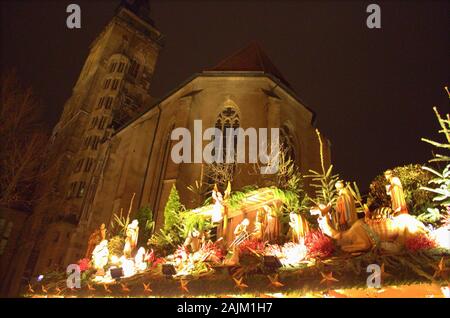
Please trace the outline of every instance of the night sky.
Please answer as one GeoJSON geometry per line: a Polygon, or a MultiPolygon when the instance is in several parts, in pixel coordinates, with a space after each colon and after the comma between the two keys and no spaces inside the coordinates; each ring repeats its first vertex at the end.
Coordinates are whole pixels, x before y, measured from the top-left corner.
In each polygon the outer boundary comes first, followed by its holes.
{"type": "MultiPolygon", "coordinates": [[[[439,106],[441,112],[448,112],[449,106],[443,86],[448,85],[449,65],[450,5],[448,1],[404,2],[361,1],[337,2],[266,1],[220,2],[200,1],[166,1],[152,1],[152,16],[158,28],[165,36],[166,44],[161,54],[153,80],[152,94],[160,98],[194,73],[215,65],[221,60],[254,40],[258,41],[301,99],[317,113],[317,126],[332,141],[332,158],[337,171],[344,179],[357,181],[364,190],[372,178],[387,168],[410,163],[422,163],[431,157],[431,148],[419,140],[424,136],[436,138],[438,126],[431,106],[439,106]],[[366,27],[366,6],[374,2],[380,4],[382,11],[382,28],[374,31],[366,27]]],[[[1,70],[15,68],[23,83],[32,86],[46,108],[49,125],[55,124],[78,76],[88,52],[88,47],[113,15],[119,1],[70,0],[46,1],[16,1],[1,1],[1,70]],[[82,11],[82,27],[79,31],[66,29],[66,6],[71,3],[80,4],[82,11]]]]}

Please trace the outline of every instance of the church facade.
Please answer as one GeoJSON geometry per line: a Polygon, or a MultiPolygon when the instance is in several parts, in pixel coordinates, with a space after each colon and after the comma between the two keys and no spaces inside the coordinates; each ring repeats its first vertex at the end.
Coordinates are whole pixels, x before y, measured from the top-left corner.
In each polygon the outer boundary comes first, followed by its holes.
{"type": "MultiPolygon", "coordinates": [[[[201,120],[204,128],[280,128],[280,138],[304,174],[310,169],[320,169],[319,142],[315,133],[315,116],[313,111],[304,105],[258,44],[253,43],[221,61],[215,66],[193,75],[161,99],[156,99],[149,93],[158,56],[163,44],[163,38],[150,19],[147,1],[134,1],[133,6],[123,1],[112,20],[94,42],[71,96],[65,105],[61,118],[55,128],[49,153],[60,168],[53,184],[56,190],[51,201],[37,209],[35,219],[29,233],[36,238],[28,252],[24,252],[22,262],[30,274],[38,274],[73,263],[84,256],[89,235],[103,223],[109,225],[114,213],[127,212],[131,205],[131,217],[135,216],[140,207],[149,207],[153,212],[157,230],[164,224],[163,210],[173,184],[179,191],[182,204],[191,209],[202,203],[208,194],[206,190],[194,194],[188,187],[196,184],[208,184],[207,163],[175,163],[171,158],[171,150],[176,141],[171,140],[171,132],[178,127],[186,128],[194,134],[194,120],[201,120]]],[[[260,183],[251,164],[238,164],[232,176],[232,189],[260,183]]],[[[323,139],[325,163],[330,163],[330,143],[323,139]]]]}

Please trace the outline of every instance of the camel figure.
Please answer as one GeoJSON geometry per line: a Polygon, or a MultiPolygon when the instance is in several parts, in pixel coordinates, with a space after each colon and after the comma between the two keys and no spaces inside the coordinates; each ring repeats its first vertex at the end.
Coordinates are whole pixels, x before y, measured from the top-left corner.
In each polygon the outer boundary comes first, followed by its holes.
{"type": "Polygon", "coordinates": [[[332,205],[321,205],[310,210],[310,214],[319,216],[318,221],[321,231],[326,235],[336,240],[338,245],[343,251],[353,253],[367,251],[376,247],[393,252],[398,252],[404,245],[406,239],[421,234],[427,234],[427,230],[424,224],[408,214],[403,214],[387,218],[376,220],[371,220],[367,218],[357,220],[347,231],[337,231],[331,224],[329,214],[332,205]]]}

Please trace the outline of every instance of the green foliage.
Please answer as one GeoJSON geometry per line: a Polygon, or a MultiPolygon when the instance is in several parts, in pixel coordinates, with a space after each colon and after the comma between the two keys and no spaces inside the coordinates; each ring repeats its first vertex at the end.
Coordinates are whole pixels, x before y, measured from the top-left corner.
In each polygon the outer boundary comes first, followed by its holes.
{"type": "MultiPolygon", "coordinates": [[[[435,113],[441,128],[438,132],[444,134],[445,138],[446,138],[446,142],[442,143],[434,141],[424,138],[422,138],[422,141],[426,142],[438,148],[447,150],[448,152],[450,149],[450,115],[446,113],[446,119],[442,118],[438,111],[436,107],[432,107],[435,113]]],[[[433,159],[430,160],[430,162],[450,162],[450,157],[448,154],[444,155],[440,154],[436,154],[433,159]]]]}
{"type": "Polygon", "coordinates": [[[312,174],[305,177],[311,178],[311,185],[315,190],[315,197],[309,199],[316,205],[322,204],[327,205],[329,202],[332,206],[337,199],[337,192],[335,188],[335,183],[340,179],[338,174],[332,175],[333,165],[331,165],[326,172],[325,170],[321,173],[317,172],[313,170],[308,171],[312,174]]]}
{"type": "Polygon", "coordinates": [[[139,223],[139,245],[142,245],[146,243],[151,236],[154,230],[155,224],[154,220],[153,219],[153,214],[150,208],[148,206],[146,207],[141,207],[138,212],[137,215],[137,219],[139,223]]]}
{"type": "MultiPolygon", "coordinates": [[[[256,183],[261,187],[274,187],[295,193],[303,197],[305,194],[304,190],[303,177],[300,172],[299,168],[295,162],[290,156],[287,149],[281,147],[276,155],[278,171],[274,174],[261,174],[261,170],[262,168],[259,163],[253,165],[253,175],[255,175],[258,181],[256,183]]],[[[255,188],[255,186],[250,186],[251,188],[255,188]]]]}
{"type": "Polygon", "coordinates": [[[192,204],[196,205],[201,205],[202,202],[202,198],[208,193],[208,184],[205,183],[201,181],[195,180],[194,184],[190,185],[187,186],[187,188],[192,194],[189,199],[192,204]]]}
{"type": "Polygon", "coordinates": [[[186,211],[188,212],[183,213],[183,218],[182,231],[183,237],[187,237],[190,232],[195,229],[196,229],[201,232],[207,233],[209,231],[213,228],[213,224],[211,222],[209,218],[207,218],[203,215],[197,213],[193,213],[190,211],[186,211]]]}
{"type": "Polygon", "coordinates": [[[183,214],[184,208],[181,204],[179,194],[174,184],[173,186],[164,210],[164,227],[157,233],[153,234],[153,235],[148,242],[148,245],[161,255],[167,255],[174,251],[183,240],[183,214]]]}
{"type": "Polygon", "coordinates": [[[335,188],[335,184],[339,179],[339,175],[335,174],[334,176],[332,173],[333,169],[333,165],[330,165],[328,169],[325,168],[324,156],[323,151],[323,143],[320,134],[319,130],[316,129],[316,132],[318,139],[320,147],[320,158],[322,173],[312,170],[308,170],[311,174],[304,177],[311,178],[311,185],[315,190],[315,197],[308,199],[316,205],[322,204],[326,205],[329,204],[333,205],[337,198],[337,192],[335,188]]]}
{"type": "MultiPolygon", "coordinates": [[[[408,206],[409,213],[413,215],[419,215],[426,212],[428,208],[432,208],[434,205],[432,202],[432,195],[428,192],[423,190],[422,187],[426,186],[432,177],[430,173],[422,169],[421,165],[414,164],[393,168],[392,170],[394,175],[398,177],[402,184],[406,202],[408,206]]],[[[374,179],[370,185],[369,196],[368,200],[373,207],[391,207],[391,200],[386,191],[387,181],[382,173],[374,179]]]]}
{"type": "Polygon", "coordinates": [[[81,273],[81,284],[86,284],[90,281],[91,277],[95,274],[96,270],[94,269],[89,269],[81,273]]]}
{"type": "Polygon", "coordinates": [[[450,206],[450,163],[445,168],[442,173],[440,173],[433,169],[424,166],[423,169],[432,173],[437,177],[432,179],[429,182],[429,184],[433,184],[437,186],[436,188],[425,187],[421,187],[422,190],[425,190],[436,195],[433,197],[433,201],[437,202],[441,205],[445,207],[450,206]]]}
{"type": "Polygon", "coordinates": [[[297,166],[293,160],[288,156],[286,150],[281,149],[279,153],[278,172],[277,170],[275,181],[275,186],[280,189],[292,192],[298,194],[303,194],[303,178],[297,166]]]}
{"type": "Polygon", "coordinates": [[[181,203],[179,195],[175,185],[173,185],[167,202],[164,211],[164,231],[170,231],[179,224],[180,218],[180,214],[184,208],[181,203]]]}
{"type": "Polygon", "coordinates": [[[203,215],[189,211],[184,211],[179,214],[178,222],[169,229],[163,229],[153,235],[147,244],[155,250],[158,255],[168,255],[175,251],[178,246],[182,244],[184,240],[189,234],[189,233],[195,229],[201,232],[208,233],[213,227],[213,225],[209,219],[203,215]]]}
{"type": "MultiPolygon", "coordinates": [[[[436,186],[432,188],[424,186],[420,189],[430,192],[434,195],[433,200],[434,202],[438,202],[441,206],[446,207],[450,206],[450,163],[448,163],[441,173],[435,169],[428,167],[424,167],[422,168],[435,176],[428,184],[436,186]]],[[[434,110],[441,128],[438,132],[444,134],[447,142],[441,143],[422,138],[422,140],[440,149],[450,150],[450,115],[446,113],[446,119],[442,118],[436,108],[435,106],[433,109],[434,110]]],[[[450,162],[450,155],[437,154],[428,162],[433,163],[450,162]]]]}
{"type": "Polygon", "coordinates": [[[177,247],[182,243],[182,240],[180,231],[166,231],[162,228],[160,231],[152,235],[148,242],[148,246],[153,249],[157,255],[165,256],[170,254],[174,252],[177,247]]]}
{"type": "Polygon", "coordinates": [[[122,213],[123,211],[121,210],[119,215],[118,215],[114,213],[113,215],[113,219],[111,222],[110,227],[110,231],[112,235],[121,235],[125,236],[126,234],[127,228],[130,223],[130,219],[129,214],[125,217],[122,213]]]}
{"type": "Polygon", "coordinates": [[[429,208],[426,210],[428,211],[421,214],[417,217],[418,220],[424,223],[436,224],[437,223],[441,220],[442,216],[438,208],[429,208]]]}
{"type": "Polygon", "coordinates": [[[239,209],[241,208],[245,198],[252,194],[253,191],[234,191],[230,196],[227,201],[228,207],[233,210],[239,209]]]}
{"type": "Polygon", "coordinates": [[[353,185],[349,183],[348,182],[346,186],[348,190],[349,190],[353,197],[355,201],[357,208],[357,212],[364,212],[364,208],[363,197],[360,192],[359,187],[358,187],[356,182],[353,182],[353,185]]]}

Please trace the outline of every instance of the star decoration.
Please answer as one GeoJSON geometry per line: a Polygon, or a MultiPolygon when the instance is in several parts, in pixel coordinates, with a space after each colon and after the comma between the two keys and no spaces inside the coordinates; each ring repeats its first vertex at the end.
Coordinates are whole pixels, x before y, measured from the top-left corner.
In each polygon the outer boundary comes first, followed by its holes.
{"type": "Polygon", "coordinates": [[[56,295],[60,295],[62,291],[59,287],[55,287],[56,295]]]}
{"type": "Polygon", "coordinates": [[[333,277],[333,273],[331,272],[327,274],[320,272],[323,278],[320,283],[320,284],[327,283],[325,284],[330,285],[334,282],[338,282],[338,280],[337,279],[333,277]]]}
{"type": "Polygon", "coordinates": [[[103,286],[106,292],[108,293],[112,293],[112,292],[106,284],[103,284],[103,286]]]}
{"type": "Polygon", "coordinates": [[[285,285],[280,282],[279,281],[279,276],[280,275],[276,274],[272,276],[271,275],[267,275],[268,279],[269,277],[270,282],[269,286],[271,286],[275,288],[279,288],[284,286],[285,285]]]}
{"type": "Polygon", "coordinates": [[[127,285],[122,283],[121,285],[123,293],[124,292],[130,292],[130,290],[127,285]]]}
{"type": "Polygon", "coordinates": [[[235,288],[239,288],[241,291],[246,288],[248,288],[248,284],[247,286],[244,282],[243,284],[243,277],[244,279],[243,275],[240,279],[238,279],[234,277],[233,278],[233,279],[235,283],[235,288]]]}
{"type": "Polygon", "coordinates": [[[442,257],[437,266],[437,270],[435,272],[432,278],[439,277],[439,276],[445,279],[444,275],[443,274],[447,271],[444,260],[444,257],[442,257]]]}
{"type": "Polygon", "coordinates": [[[150,283],[147,284],[143,283],[144,292],[151,293],[152,291],[151,286],[150,288],[150,283]]]}
{"type": "Polygon", "coordinates": [[[189,293],[189,290],[187,286],[188,286],[189,281],[180,280],[180,289],[184,292],[189,293]]]}
{"type": "Polygon", "coordinates": [[[31,293],[35,293],[34,289],[32,288],[31,284],[28,284],[28,291],[31,293]]]}

